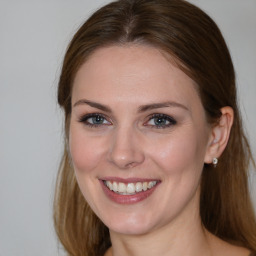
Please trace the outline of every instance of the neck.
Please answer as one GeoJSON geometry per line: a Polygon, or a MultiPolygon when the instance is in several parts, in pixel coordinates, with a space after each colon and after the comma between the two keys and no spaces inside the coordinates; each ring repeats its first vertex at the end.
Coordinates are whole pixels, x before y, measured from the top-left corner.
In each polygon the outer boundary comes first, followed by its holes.
{"type": "MultiPolygon", "coordinates": [[[[166,256],[187,256],[210,255],[210,248],[207,239],[208,233],[201,224],[200,216],[198,207],[191,207],[190,211],[184,210],[177,218],[166,225],[155,229],[145,234],[139,235],[126,235],[110,231],[110,234],[112,243],[112,247],[108,255],[117,256],[135,256],[142,255],[153,256],[157,255],[166,256]]],[[[198,202],[193,202],[198,206],[198,202]]],[[[197,197],[196,201],[200,199],[197,197]]]]}

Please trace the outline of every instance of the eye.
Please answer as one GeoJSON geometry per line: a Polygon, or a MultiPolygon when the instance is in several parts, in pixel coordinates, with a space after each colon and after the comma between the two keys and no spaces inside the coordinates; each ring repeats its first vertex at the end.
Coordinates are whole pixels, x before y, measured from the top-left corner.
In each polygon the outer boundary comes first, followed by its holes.
{"type": "Polygon", "coordinates": [[[111,125],[111,123],[101,114],[88,114],[84,116],[82,116],[79,120],[79,122],[81,122],[88,126],[94,127],[98,127],[104,125],[111,125]]]}
{"type": "Polygon", "coordinates": [[[167,115],[163,114],[153,114],[149,119],[147,123],[144,125],[149,126],[151,126],[153,128],[167,128],[171,126],[176,124],[177,122],[171,117],[167,115]]]}

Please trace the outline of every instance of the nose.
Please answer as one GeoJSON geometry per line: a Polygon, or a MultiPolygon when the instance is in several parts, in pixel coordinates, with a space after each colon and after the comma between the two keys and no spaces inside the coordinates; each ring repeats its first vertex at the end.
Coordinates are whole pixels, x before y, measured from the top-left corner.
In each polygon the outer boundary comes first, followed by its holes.
{"type": "Polygon", "coordinates": [[[138,166],[139,165],[144,162],[145,158],[144,152],[143,152],[141,143],[140,136],[137,132],[131,129],[127,128],[123,127],[125,128],[120,128],[115,131],[113,135],[109,150],[109,161],[115,165],[120,169],[127,169],[138,166]]]}

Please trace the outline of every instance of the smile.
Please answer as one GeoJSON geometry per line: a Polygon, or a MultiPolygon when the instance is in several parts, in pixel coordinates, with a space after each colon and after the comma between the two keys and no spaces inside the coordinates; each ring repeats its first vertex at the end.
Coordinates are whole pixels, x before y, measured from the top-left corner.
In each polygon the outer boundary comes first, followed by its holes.
{"type": "Polygon", "coordinates": [[[150,182],[144,181],[145,182],[128,183],[126,184],[122,182],[110,181],[105,181],[107,180],[103,181],[104,184],[109,190],[121,195],[134,195],[140,192],[144,192],[151,189],[155,186],[157,185],[157,181],[148,181],[150,182]]]}

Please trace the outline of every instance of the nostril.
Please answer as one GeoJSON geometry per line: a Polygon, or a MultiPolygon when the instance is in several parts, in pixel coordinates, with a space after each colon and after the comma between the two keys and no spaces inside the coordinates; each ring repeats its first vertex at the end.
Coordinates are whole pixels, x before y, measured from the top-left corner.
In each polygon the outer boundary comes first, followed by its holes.
{"type": "Polygon", "coordinates": [[[130,162],[132,163],[129,163],[125,166],[128,168],[132,168],[136,166],[137,164],[134,162],[130,162]]]}
{"type": "Polygon", "coordinates": [[[127,127],[123,128],[124,129],[119,128],[112,138],[112,139],[109,146],[108,159],[111,163],[122,169],[127,169],[132,168],[138,165],[144,161],[144,154],[142,149],[143,149],[140,143],[138,143],[138,137],[136,137],[136,133],[133,131],[128,129],[132,129],[128,127],[127,127]]]}
{"type": "Polygon", "coordinates": [[[140,164],[144,161],[144,157],[143,152],[142,152],[138,150],[138,151],[123,152],[123,153],[115,151],[116,152],[111,152],[109,156],[109,161],[115,165],[122,169],[129,169],[135,167],[140,164]]]}

